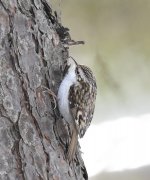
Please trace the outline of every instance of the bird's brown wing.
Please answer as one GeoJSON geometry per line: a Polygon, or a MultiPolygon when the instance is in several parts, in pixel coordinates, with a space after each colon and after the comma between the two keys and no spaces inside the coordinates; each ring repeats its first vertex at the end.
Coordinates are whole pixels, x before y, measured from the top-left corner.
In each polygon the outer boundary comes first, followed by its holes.
{"type": "Polygon", "coordinates": [[[78,133],[81,139],[84,135],[91,122],[93,115],[94,110],[95,96],[96,96],[94,92],[93,86],[91,86],[87,83],[85,82],[81,82],[83,83],[76,85],[78,86],[73,85],[71,86],[69,94],[69,102],[70,112],[72,115],[74,122],[74,127],[72,131],[72,136],[68,150],[68,159],[72,160],[74,157],[76,151],[78,138],[78,133]]]}
{"type": "Polygon", "coordinates": [[[74,119],[75,125],[77,130],[80,137],[81,138],[83,137],[92,120],[95,106],[96,91],[95,86],[91,86],[89,83],[85,82],[82,81],[79,85],[76,86],[74,85],[71,86],[69,94],[69,104],[71,113],[74,119]]]}

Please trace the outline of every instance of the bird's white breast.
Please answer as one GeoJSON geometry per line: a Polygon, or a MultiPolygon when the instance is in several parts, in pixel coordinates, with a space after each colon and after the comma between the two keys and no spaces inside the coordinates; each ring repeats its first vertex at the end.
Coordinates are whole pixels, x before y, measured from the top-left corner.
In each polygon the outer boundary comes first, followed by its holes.
{"type": "Polygon", "coordinates": [[[64,118],[66,121],[70,121],[72,119],[70,119],[71,117],[69,109],[69,100],[68,102],[69,91],[71,86],[76,83],[76,77],[75,70],[75,66],[74,66],[70,68],[69,69],[69,70],[67,74],[65,76],[60,85],[58,92],[58,102],[59,110],[61,114],[64,118]]]}

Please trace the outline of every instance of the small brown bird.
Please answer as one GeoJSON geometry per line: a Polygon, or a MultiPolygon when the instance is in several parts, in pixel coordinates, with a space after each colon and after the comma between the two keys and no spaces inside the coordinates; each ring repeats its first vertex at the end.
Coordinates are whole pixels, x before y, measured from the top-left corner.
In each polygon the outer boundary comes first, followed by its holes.
{"type": "Polygon", "coordinates": [[[95,103],[97,91],[96,81],[91,70],[87,67],[83,65],[79,65],[73,58],[69,58],[67,61],[66,66],[64,72],[64,77],[60,85],[58,92],[58,101],[59,109],[61,114],[65,120],[69,125],[72,134],[70,143],[69,144],[67,155],[69,161],[72,161],[74,158],[77,146],[78,138],[78,134],[81,139],[83,137],[92,120],[95,106],[95,103]]]}

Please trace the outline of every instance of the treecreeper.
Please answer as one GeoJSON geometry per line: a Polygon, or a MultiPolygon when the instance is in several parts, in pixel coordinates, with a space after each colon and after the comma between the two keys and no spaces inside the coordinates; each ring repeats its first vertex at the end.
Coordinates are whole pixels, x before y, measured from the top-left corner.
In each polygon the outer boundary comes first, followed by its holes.
{"type": "Polygon", "coordinates": [[[71,139],[68,146],[67,157],[69,161],[71,161],[75,158],[76,148],[77,150],[78,137],[82,138],[90,125],[92,120],[95,107],[95,103],[97,92],[97,87],[95,78],[90,68],[86,66],[82,65],[80,65],[71,57],[69,58],[68,58],[65,64],[64,75],[64,76],[59,88],[57,97],[59,110],[64,119],[68,124],[70,128],[71,135],[71,139]]]}

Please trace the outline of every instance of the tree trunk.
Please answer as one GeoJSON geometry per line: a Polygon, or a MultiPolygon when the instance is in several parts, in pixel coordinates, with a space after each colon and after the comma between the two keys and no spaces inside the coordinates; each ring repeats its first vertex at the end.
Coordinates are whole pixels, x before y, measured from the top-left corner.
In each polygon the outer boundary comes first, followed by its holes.
{"type": "Polygon", "coordinates": [[[31,180],[51,180],[88,179],[85,167],[78,147],[76,158],[73,163],[69,163],[66,157],[67,145],[66,139],[68,135],[68,131],[63,120],[60,115],[52,92],[57,93],[59,85],[62,79],[62,75],[64,66],[64,62],[68,56],[68,50],[64,45],[71,40],[67,28],[65,28],[58,22],[57,17],[53,14],[51,9],[46,0],[0,0],[0,179],[20,180],[24,179],[31,180]],[[46,90],[46,86],[49,90],[46,90]]]}

